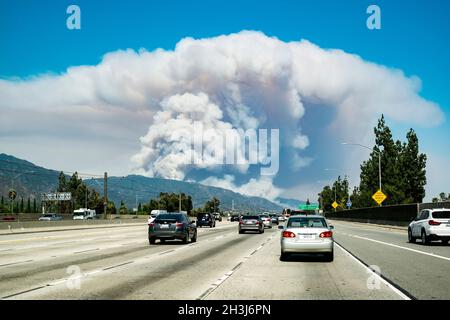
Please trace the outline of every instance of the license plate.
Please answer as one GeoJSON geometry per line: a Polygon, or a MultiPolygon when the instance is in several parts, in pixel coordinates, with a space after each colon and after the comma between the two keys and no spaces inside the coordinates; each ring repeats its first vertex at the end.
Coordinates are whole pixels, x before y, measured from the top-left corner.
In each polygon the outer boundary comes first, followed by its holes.
{"type": "Polygon", "coordinates": [[[310,234],[298,234],[299,238],[302,239],[313,239],[315,238],[314,235],[310,234]]]}
{"type": "Polygon", "coordinates": [[[164,229],[165,228],[169,228],[169,225],[164,224],[159,226],[161,227],[159,228],[164,229]]]}

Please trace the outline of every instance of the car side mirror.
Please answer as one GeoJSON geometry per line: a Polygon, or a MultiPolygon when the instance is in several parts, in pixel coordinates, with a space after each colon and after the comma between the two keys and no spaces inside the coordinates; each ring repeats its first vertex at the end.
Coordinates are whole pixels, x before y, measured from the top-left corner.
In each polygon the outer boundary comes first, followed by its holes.
{"type": "Polygon", "coordinates": [[[334,227],[335,226],[331,225],[329,227],[330,230],[334,229],[334,227]]]}
{"type": "Polygon", "coordinates": [[[283,230],[284,228],[284,226],[283,225],[279,225],[278,228],[278,229],[283,230]]]}

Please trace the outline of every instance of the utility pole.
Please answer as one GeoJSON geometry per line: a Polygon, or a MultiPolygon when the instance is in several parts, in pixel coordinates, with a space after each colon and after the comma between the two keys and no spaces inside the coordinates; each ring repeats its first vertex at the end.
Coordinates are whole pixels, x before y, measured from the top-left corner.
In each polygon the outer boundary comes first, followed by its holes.
{"type": "Polygon", "coordinates": [[[107,207],[108,203],[107,188],[107,172],[105,172],[104,175],[104,219],[107,219],[107,207]]]}
{"type": "Polygon", "coordinates": [[[88,188],[86,184],[85,187],[86,191],[85,196],[85,208],[88,209],[88,188]]]}
{"type": "Polygon", "coordinates": [[[182,204],[181,200],[182,202],[181,197],[181,193],[180,191],[179,198],[179,211],[181,214],[181,210],[182,206],[181,204],[182,204]]]}

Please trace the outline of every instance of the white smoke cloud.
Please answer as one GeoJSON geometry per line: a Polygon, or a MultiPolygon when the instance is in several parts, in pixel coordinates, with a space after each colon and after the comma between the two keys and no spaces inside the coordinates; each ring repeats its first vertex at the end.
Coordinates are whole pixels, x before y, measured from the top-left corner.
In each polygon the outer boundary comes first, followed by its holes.
{"type": "Polygon", "coordinates": [[[283,190],[274,186],[272,177],[267,176],[263,176],[257,179],[251,178],[247,183],[239,185],[235,184],[235,177],[231,175],[224,175],[224,178],[210,177],[199,182],[205,185],[218,187],[231,190],[235,192],[247,195],[261,197],[271,200],[275,200],[276,198],[280,196],[283,190]]]}
{"type": "MultiPolygon", "coordinates": [[[[255,31],[243,31],[238,33],[203,39],[183,38],[173,50],[138,51],[129,50],[107,53],[99,65],[71,67],[62,75],[43,75],[21,80],[0,80],[0,134],[23,135],[25,130],[31,139],[36,135],[51,135],[55,132],[65,132],[72,140],[79,133],[90,134],[98,140],[98,146],[115,139],[123,144],[135,144],[140,136],[140,150],[131,157],[135,169],[150,176],[183,179],[189,170],[185,163],[191,155],[185,152],[189,142],[174,134],[177,130],[192,132],[193,121],[198,121],[217,134],[227,129],[280,128],[281,147],[290,148],[293,152],[290,170],[296,170],[309,164],[312,159],[302,156],[302,151],[309,146],[309,139],[302,131],[300,123],[309,103],[330,106],[336,115],[330,126],[344,140],[357,136],[366,137],[371,130],[371,125],[381,112],[395,121],[426,126],[437,125],[445,119],[438,105],[419,96],[421,84],[418,78],[405,76],[401,71],[374,64],[340,50],[325,50],[305,40],[287,43],[255,31]],[[17,127],[11,119],[22,118],[22,127],[17,127]],[[141,136],[146,127],[148,133],[141,136]]],[[[270,198],[280,190],[272,185],[273,178],[252,180],[240,189],[248,194],[261,193],[270,198]]],[[[221,182],[213,177],[205,182],[224,183],[236,189],[231,176],[221,182]]],[[[216,141],[205,141],[205,148],[215,148],[216,141]]],[[[239,166],[239,173],[246,173],[249,166],[239,166]]],[[[203,165],[199,168],[213,169],[214,165],[203,165]]]]}

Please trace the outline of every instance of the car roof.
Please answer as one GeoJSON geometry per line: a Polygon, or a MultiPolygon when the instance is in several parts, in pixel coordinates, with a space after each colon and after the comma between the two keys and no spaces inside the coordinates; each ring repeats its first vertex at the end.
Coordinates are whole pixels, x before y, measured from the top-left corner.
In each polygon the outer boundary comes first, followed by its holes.
{"type": "Polygon", "coordinates": [[[300,215],[296,215],[289,217],[289,219],[292,218],[302,217],[304,218],[308,217],[309,218],[321,218],[325,219],[325,217],[320,215],[314,215],[298,214],[300,215]]]}
{"type": "Polygon", "coordinates": [[[450,209],[450,208],[437,208],[435,209],[426,209],[424,210],[429,210],[433,212],[444,211],[449,211],[450,209]]]}

